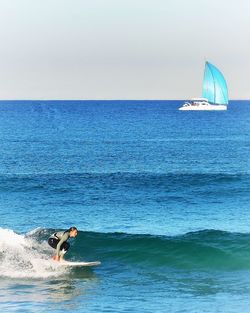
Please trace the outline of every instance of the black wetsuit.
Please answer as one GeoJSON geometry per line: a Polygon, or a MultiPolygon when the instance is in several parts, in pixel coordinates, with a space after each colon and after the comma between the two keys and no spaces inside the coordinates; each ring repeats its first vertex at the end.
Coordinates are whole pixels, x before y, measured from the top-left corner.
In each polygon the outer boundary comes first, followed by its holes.
{"type": "Polygon", "coordinates": [[[50,236],[48,240],[48,244],[53,248],[56,249],[56,255],[59,256],[61,251],[64,253],[69,250],[70,244],[66,241],[69,239],[70,235],[69,236],[69,231],[59,231],[61,232],[57,232],[50,236]]]}

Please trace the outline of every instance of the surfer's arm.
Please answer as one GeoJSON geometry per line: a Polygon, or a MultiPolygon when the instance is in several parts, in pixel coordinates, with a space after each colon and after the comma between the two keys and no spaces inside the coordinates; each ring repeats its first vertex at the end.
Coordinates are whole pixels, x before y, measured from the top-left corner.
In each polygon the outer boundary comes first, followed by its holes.
{"type": "Polygon", "coordinates": [[[59,257],[60,255],[60,249],[62,244],[66,241],[67,241],[68,237],[68,235],[66,232],[61,238],[57,245],[56,250],[56,256],[59,257]]]}

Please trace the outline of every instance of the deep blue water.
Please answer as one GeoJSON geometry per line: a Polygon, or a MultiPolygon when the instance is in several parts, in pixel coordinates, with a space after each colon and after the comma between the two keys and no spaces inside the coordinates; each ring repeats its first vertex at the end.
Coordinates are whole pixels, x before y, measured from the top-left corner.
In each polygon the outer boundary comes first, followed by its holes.
{"type": "Polygon", "coordinates": [[[177,110],[183,101],[0,101],[0,212],[1,216],[0,233],[0,307],[10,312],[24,311],[29,312],[59,312],[73,309],[77,312],[113,312],[247,312],[250,302],[250,163],[249,159],[250,143],[250,101],[231,101],[227,112],[186,112],[177,110]],[[57,229],[65,229],[75,224],[81,231],[73,243],[67,258],[78,260],[101,260],[102,266],[92,270],[65,270],[46,263],[51,253],[45,242],[49,234],[57,229]]]}

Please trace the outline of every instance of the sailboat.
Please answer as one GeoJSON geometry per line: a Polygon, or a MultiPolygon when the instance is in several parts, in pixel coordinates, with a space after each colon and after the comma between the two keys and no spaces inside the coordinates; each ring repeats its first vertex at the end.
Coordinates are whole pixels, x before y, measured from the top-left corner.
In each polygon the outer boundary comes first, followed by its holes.
{"type": "Polygon", "coordinates": [[[227,110],[228,100],[228,90],[226,81],[222,73],[215,66],[206,61],[205,66],[203,83],[202,94],[202,98],[193,98],[189,101],[186,101],[183,106],[178,109],[180,110],[227,110]]]}

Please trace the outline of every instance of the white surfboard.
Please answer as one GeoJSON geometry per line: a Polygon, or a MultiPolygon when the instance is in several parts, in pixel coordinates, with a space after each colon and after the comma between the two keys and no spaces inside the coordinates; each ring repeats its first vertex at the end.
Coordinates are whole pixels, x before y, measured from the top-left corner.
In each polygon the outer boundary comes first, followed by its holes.
{"type": "Polygon", "coordinates": [[[97,266],[101,264],[102,263],[98,261],[92,262],[79,262],[65,261],[62,261],[58,262],[58,263],[63,266],[76,267],[86,267],[97,266]]]}

